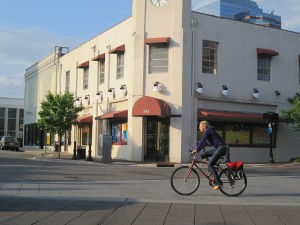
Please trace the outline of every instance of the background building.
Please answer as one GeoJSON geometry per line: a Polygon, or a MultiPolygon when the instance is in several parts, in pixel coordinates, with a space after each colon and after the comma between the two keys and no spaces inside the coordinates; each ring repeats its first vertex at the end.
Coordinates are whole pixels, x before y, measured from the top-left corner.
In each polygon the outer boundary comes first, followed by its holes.
{"type": "Polygon", "coordinates": [[[40,109],[40,104],[45,98],[48,92],[56,94],[60,88],[58,80],[60,76],[61,71],[58,66],[60,57],[65,54],[69,48],[56,46],[53,52],[36,63],[27,69],[26,70],[24,75],[25,79],[25,89],[24,104],[25,108],[24,121],[24,147],[41,147],[41,148],[45,145],[54,145],[54,138],[48,134],[43,134],[37,126],[38,117],[38,113],[40,109]]]}
{"type": "Polygon", "coordinates": [[[269,13],[263,12],[263,9],[259,8],[256,2],[249,0],[200,0],[194,7],[194,11],[213,15],[217,16],[230,18],[241,21],[267,26],[275,28],[281,28],[281,17],[273,14],[273,12],[269,13]]]}
{"type": "Polygon", "coordinates": [[[17,138],[21,138],[23,137],[22,133],[23,129],[24,107],[24,101],[23,99],[15,98],[6,98],[0,97],[0,136],[12,136],[17,138]]]}

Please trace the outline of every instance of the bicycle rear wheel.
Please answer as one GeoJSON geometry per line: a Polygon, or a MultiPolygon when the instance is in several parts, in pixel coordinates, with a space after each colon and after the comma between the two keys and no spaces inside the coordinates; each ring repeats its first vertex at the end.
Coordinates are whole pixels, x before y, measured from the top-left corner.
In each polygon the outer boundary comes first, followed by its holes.
{"type": "Polygon", "coordinates": [[[200,183],[200,179],[199,175],[195,169],[193,168],[190,170],[189,166],[184,166],[177,168],[172,174],[170,180],[172,188],[175,192],[181,195],[190,195],[194,193],[199,187],[200,183]]]}
{"type": "Polygon", "coordinates": [[[222,185],[220,186],[220,190],[224,195],[229,196],[238,196],[244,192],[247,186],[247,179],[245,173],[242,171],[239,172],[239,174],[229,174],[229,169],[227,168],[223,170],[222,170],[219,175],[222,185]]]}

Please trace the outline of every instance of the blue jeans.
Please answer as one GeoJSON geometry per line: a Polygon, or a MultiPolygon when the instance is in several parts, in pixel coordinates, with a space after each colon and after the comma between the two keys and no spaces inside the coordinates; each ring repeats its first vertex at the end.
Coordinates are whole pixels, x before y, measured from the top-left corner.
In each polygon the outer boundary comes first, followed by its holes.
{"type": "Polygon", "coordinates": [[[215,170],[214,166],[219,159],[223,156],[226,155],[226,149],[225,145],[221,145],[216,148],[211,149],[207,151],[203,151],[203,149],[200,153],[200,155],[202,158],[206,158],[211,157],[208,163],[208,170],[212,175],[214,178],[214,184],[219,186],[221,183],[221,182],[216,170],[215,170]]]}

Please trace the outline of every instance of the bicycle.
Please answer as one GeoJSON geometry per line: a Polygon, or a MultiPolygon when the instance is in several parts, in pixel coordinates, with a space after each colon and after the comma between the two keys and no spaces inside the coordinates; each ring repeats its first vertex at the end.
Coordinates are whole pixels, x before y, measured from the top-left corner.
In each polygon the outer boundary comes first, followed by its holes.
{"type": "MultiPolygon", "coordinates": [[[[209,186],[213,186],[213,182],[214,180],[210,173],[199,166],[196,160],[197,153],[189,155],[193,156],[192,161],[190,166],[182,166],[177,168],[172,174],[170,180],[173,190],[177,193],[181,195],[190,195],[197,191],[200,185],[200,178],[199,174],[195,168],[197,168],[209,182],[209,186]]],[[[225,165],[228,167],[224,168],[220,165],[221,159],[225,159],[222,157],[214,166],[218,173],[221,181],[221,184],[219,188],[222,194],[230,197],[233,196],[238,196],[244,192],[247,186],[247,178],[244,172],[242,162],[227,162],[225,165]]],[[[208,163],[200,162],[202,166],[208,163]]]]}

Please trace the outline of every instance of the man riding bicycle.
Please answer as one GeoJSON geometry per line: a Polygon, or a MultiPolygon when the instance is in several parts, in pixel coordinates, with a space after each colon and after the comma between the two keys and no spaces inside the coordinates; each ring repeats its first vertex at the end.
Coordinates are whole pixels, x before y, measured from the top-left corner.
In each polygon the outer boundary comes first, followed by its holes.
{"type": "Polygon", "coordinates": [[[191,153],[196,154],[194,153],[199,152],[204,148],[207,143],[213,145],[214,147],[213,149],[206,151],[202,151],[199,155],[203,158],[201,159],[206,159],[209,157],[211,157],[208,163],[208,170],[212,175],[214,178],[214,185],[213,189],[218,191],[220,184],[221,186],[221,182],[216,170],[215,170],[214,166],[222,156],[226,155],[226,149],[225,142],[223,139],[216,131],[207,121],[201,121],[199,124],[199,129],[201,133],[203,133],[201,140],[198,143],[196,149],[191,153]]]}

